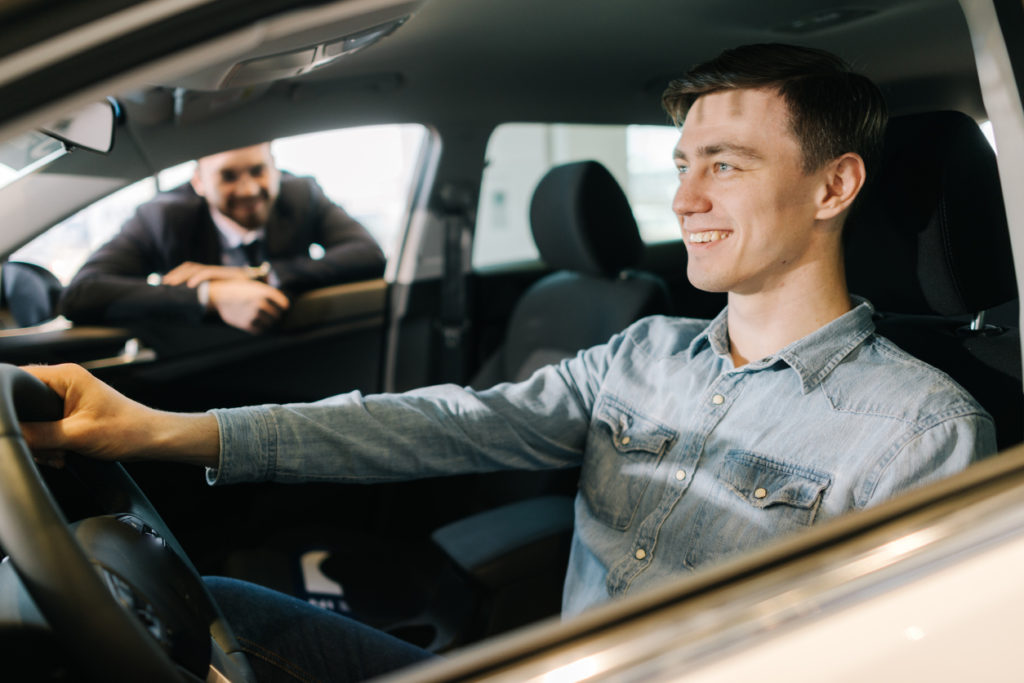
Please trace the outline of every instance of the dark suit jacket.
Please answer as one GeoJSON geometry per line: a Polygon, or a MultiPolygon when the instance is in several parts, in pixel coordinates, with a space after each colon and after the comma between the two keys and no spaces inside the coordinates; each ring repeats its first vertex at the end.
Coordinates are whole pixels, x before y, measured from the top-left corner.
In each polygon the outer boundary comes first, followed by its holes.
{"type": "MultiPolygon", "coordinates": [[[[117,235],[89,258],[65,290],[61,299],[61,313],[76,323],[97,324],[152,319],[170,319],[199,322],[205,314],[195,290],[186,286],[148,285],[145,278],[152,273],[165,274],[184,261],[221,265],[220,241],[207,204],[187,183],[140,206],[117,235]]],[[[284,293],[292,296],[310,289],[343,282],[381,277],[385,259],[378,245],[365,228],[327,198],[315,180],[282,173],[280,193],[265,227],[267,257],[284,293]],[[321,260],[310,259],[308,251],[311,243],[319,243],[327,252],[321,260]]]]}

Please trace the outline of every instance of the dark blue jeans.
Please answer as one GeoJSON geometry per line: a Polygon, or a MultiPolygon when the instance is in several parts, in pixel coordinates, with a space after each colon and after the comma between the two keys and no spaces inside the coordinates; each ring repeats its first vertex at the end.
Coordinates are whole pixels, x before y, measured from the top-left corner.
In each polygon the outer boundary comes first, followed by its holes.
{"type": "Polygon", "coordinates": [[[380,631],[332,612],[316,607],[296,598],[248,582],[218,577],[206,577],[206,583],[243,648],[259,683],[362,681],[431,658],[432,654],[380,631]]]}

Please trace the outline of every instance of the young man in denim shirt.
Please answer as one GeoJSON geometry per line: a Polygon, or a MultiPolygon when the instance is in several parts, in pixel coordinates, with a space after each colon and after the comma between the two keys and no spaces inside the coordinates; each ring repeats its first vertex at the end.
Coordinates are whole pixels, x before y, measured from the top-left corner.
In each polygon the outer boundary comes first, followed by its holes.
{"type": "MultiPolygon", "coordinates": [[[[847,293],[841,247],[843,221],[866,180],[885,128],[885,106],[877,88],[829,53],[764,44],[728,51],[669,85],[663,104],[683,128],[675,153],[680,182],[673,204],[688,252],[688,278],[701,289],[728,292],[728,307],[712,322],[660,317],[641,320],[606,343],[539,371],[525,382],[478,391],[452,386],[431,387],[398,395],[363,396],[356,392],[312,404],[231,409],[189,416],[150,412],[72,368],[39,368],[31,370],[64,396],[69,415],[62,423],[26,427],[31,445],[65,447],[107,458],[158,457],[205,464],[212,484],[246,481],[386,481],[474,471],[582,466],[572,551],[564,588],[563,613],[571,616],[593,605],[693,570],[852,510],[862,509],[908,488],[958,472],[996,448],[992,418],[951,379],[874,334],[871,305],[847,293]]],[[[256,590],[220,582],[217,592],[238,630],[280,654],[304,643],[303,662],[338,674],[337,665],[359,678],[417,658],[423,654],[335,620],[335,615],[295,617],[289,628],[270,630],[245,614],[247,604],[268,615],[283,601],[256,590]],[[360,670],[335,633],[377,654],[360,670]],[[313,656],[307,652],[316,637],[327,643],[313,656]]]]}

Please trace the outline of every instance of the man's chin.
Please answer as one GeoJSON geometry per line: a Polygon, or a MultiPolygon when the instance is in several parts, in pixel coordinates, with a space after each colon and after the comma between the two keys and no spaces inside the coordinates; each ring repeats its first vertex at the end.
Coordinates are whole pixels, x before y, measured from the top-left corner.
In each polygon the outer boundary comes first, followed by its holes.
{"type": "Polygon", "coordinates": [[[688,274],[688,280],[693,287],[699,290],[710,293],[725,293],[729,291],[729,283],[717,278],[699,275],[688,274]]]}
{"type": "Polygon", "coordinates": [[[269,216],[269,212],[254,212],[248,211],[244,212],[236,211],[226,215],[241,226],[248,229],[255,229],[265,225],[269,216]]]}
{"type": "Polygon", "coordinates": [[[267,196],[235,199],[229,201],[220,209],[223,214],[242,227],[250,229],[259,228],[266,224],[270,214],[272,203],[267,196]]]}

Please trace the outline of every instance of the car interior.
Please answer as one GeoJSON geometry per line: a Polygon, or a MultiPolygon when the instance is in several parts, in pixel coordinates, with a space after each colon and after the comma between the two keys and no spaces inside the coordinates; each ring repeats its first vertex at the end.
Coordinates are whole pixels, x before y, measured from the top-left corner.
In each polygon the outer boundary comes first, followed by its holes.
{"type": "MultiPolygon", "coordinates": [[[[852,8],[792,0],[776,3],[645,0],[638,2],[483,2],[479,0],[211,1],[142,16],[143,2],[72,3],[52,14],[36,1],[0,15],[0,142],[40,129],[64,132],[64,154],[0,187],[0,322],[0,364],[78,362],[126,395],[158,408],[188,411],[253,404],[313,401],[342,392],[403,391],[443,381],[483,388],[526,378],[537,368],[573,355],[649,314],[713,318],[726,299],[693,288],[686,279],[686,251],[679,239],[647,238],[625,147],[626,127],[670,126],[659,96],[672,75],[735,44],[788,41],[835,51],[880,84],[892,114],[881,161],[844,228],[849,290],[873,302],[879,331],[916,357],[945,371],[994,415],[1001,452],[1024,441],[1019,299],[1001,159],[979,125],[990,119],[964,10],[956,0],[870,0],[852,8]],[[48,267],[12,256],[48,229],[131,184],[208,153],[312,132],[414,123],[423,127],[384,277],[306,292],[276,331],[256,337],[209,319],[195,326],[149,320],[114,326],[74,325],[59,316],[61,281],[48,267]],[[580,126],[575,147],[546,128],[540,152],[509,145],[515,178],[487,181],[502,159],[491,143],[503,126],[519,123],[580,126]],[[66,142],[74,133],[52,121],[107,96],[113,98],[112,145],[105,153],[66,142]],[[506,209],[537,256],[481,265],[473,247],[485,232],[507,233],[506,209]],[[49,51],[32,69],[13,59],[47,37],[63,37],[67,52],[49,51]],[[111,31],[106,40],[91,39],[82,26],[111,31]],[[607,137],[619,145],[605,155],[595,142],[607,137]]],[[[246,579],[300,597],[442,654],[559,614],[578,472],[499,473],[369,485],[259,483],[211,489],[193,466],[130,462],[123,466],[148,501],[127,506],[90,467],[40,471],[67,520],[87,520],[108,509],[157,511],[193,573],[246,579]]],[[[38,619],[31,627],[0,618],[0,647],[14,672],[55,649],[52,636],[38,619]]],[[[371,167],[378,152],[323,150],[338,166],[371,167]]],[[[36,670],[39,680],[59,680],[82,653],[36,670]]],[[[674,178],[670,148],[650,152],[665,159],[658,177],[674,178]]],[[[0,570],[0,616],[4,611],[11,580],[0,570]]],[[[669,196],[655,196],[665,207],[656,219],[672,221],[669,196]]],[[[0,145],[0,164],[14,154],[0,145]]]]}

